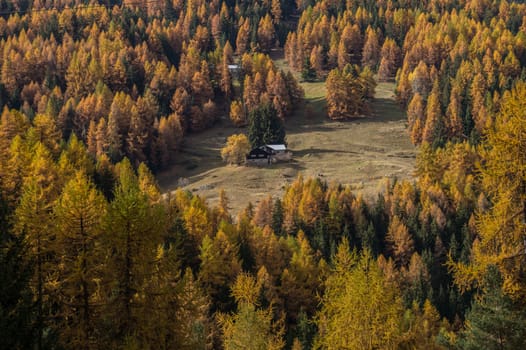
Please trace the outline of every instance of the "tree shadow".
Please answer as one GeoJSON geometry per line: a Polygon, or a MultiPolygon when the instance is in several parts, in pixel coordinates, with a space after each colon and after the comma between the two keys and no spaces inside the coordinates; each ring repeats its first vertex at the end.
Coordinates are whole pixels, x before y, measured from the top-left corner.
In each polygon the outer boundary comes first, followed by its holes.
{"type": "Polygon", "coordinates": [[[309,149],[293,150],[292,151],[294,156],[297,157],[301,157],[309,155],[325,154],[332,153],[349,154],[356,155],[360,155],[361,153],[356,151],[340,150],[329,149],[315,148],[307,148],[309,149]]]}

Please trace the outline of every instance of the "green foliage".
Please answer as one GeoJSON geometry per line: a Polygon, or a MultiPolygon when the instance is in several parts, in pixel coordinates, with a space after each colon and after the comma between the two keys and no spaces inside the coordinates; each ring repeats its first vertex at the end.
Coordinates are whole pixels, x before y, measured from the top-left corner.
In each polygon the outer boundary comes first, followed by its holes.
{"type": "Polygon", "coordinates": [[[502,287],[503,280],[497,267],[491,264],[488,268],[485,278],[482,295],[474,301],[471,310],[466,314],[465,328],[460,334],[458,339],[454,346],[459,349],[480,349],[482,348],[490,350],[497,349],[518,349],[526,347],[526,315],[523,308],[512,301],[512,299],[503,292],[502,287]]]}
{"type": "Polygon", "coordinates": [[[297,338],[301,344],[303,349],[311,349],[312,347],[317,330],[316,325],[312,319],[309,319],[306,313],[302,311],[299,313],[298,320],[295,333],[297,338]]]}
{"type": "Polygon", "coordinates": [[[273,207],[272,218],[272,228],[274,232],[278,235],[282,235],[283,233],[282,224],[283,226],[283,209],[281,201],[278,197],[274,203],[273,207]]]}
{"type": "Polygon", "coordinates": [[[105,335],[114,342],[119,342],[130,336],[135,337],[140,343],[148,338],[144,317],[148,317],[147,290],[149,279],[153,272],[154,264],[158,257],[157,247],[160,243],[161,233],[163,229],[163,212],[158,205],[150,204],[147,195],[141,191],[137,177],[129,161],[125,159],[118,167],[119,178],[113,199],[109,206],[105,222],[104,234],[101,238],[108,250],[105,265],[106,271],[111,277],[104,289],[106,302],[104,310],[105,317],[112,325],[112,331],[105,335]]]}
{"type": "Polygon", "coordinates": [[[19,349],[30,348],[34,346],[33,327],[33,313],[32,302],[33,294],[29,284],[32,273],[33,264],[29,261],[24,261],[26,247],[23,235],[14,235],[10,223],[9,208],[0,191],[0,266],[3,266],[0,270],[0,337],[2,341],[0,349],[19,349]]]}
{"type": "Polygon", "coordinates": [[[186,269],[182,277],[177,286],[177,298],[175,304],[177,307],[175,322],[175,328],[170,330],[170,332],[175,331],[175,337],[174,341],[176,348],[184,350],[205,349],[210,342],[211,324],[208,314],[210,306],[210,302],[209,298],[194,278],[190,269],[186,269]]]}
{"type": "Polygon", "coordinates": [[[310,82],[314,81],[317,77],[317,75],[315,70],[311,65],[310,58],[306,57],[304,61],[303,66],[301,73],[301,77],[303,81],[310,82]]]}
{"type": "Polygon", "coordinates": [[[285,131],[282,120],[278,116],[276,111],[272,105],[264,104],[249,112],[248,119],[249,123],[248,128],[248,138],[251,146],[254,148],[267,144],[281,144],[285,143],[285,131]]]}

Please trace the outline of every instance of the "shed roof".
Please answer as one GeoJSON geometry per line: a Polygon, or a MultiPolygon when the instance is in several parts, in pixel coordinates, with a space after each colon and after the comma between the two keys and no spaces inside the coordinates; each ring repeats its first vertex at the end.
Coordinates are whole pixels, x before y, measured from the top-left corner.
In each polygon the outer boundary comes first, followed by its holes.
{"type": "Polygon", "coordinates": [[[265,145],[269,148],[275,151],[283,151],[287,150],[286,146],[283,144],[276,144],[272,145],[265,145]]]}

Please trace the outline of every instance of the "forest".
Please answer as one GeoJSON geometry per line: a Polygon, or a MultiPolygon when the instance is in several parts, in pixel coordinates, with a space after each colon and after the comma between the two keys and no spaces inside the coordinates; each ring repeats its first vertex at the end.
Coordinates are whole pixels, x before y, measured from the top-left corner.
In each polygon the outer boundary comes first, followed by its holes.
{"type": "MultiPolygon", "coordinates": [[[[520,349],[526,347],[526,5],[521,1],[493,0],[210,0],[38,1],[2,0],[0,8],[0,349],[296,349],[520,349]],[[221,190],[217,206],[185,189],[162,194],[154,175],[174,164],[185,137],[213,127],[222,117],[242,129],[248,125],[248,136],[228,141],[255,145],[267,135],[256,128],[274,122],[283,141],[287,120],[304,100],[300,80],[326,81],[327,118],[345,121],[369,114],[377,81],[395,81],[395,98],[407,113],[407,134],[418,148],[414,181],[385,180],[380,193],[371,200],[340,184],[298,176],[279,198],[269,197],[236,213],[229,211],[229,194],[221,190]],[[273,51],[282,48],[290,70],[279,68],[270,57],[273,51]]],[[[225,157],[237,163],[244,156],[232,151],[225,157]]]]}

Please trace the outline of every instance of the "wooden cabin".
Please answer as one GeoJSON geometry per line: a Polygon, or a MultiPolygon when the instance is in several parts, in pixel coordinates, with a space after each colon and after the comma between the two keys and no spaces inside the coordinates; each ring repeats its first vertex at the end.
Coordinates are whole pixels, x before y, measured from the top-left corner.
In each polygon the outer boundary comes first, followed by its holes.
{"type": "Polygon", "coordinates": [[[283,161],[290,161],[292,158],[292,152],[290,152],[284,144],[269,144],[259,147],[261,148],[268,152],[271,156],[270,155],[271,159],[272,162],[283,161]]]}
{"type": "Polygon", "coordinates": [[[256,149],[252,149],[246,157],[247,164],[252,164],[259,165],[270,164],[271,158],[270,160],[271,154],[264,149],[260,148],[254,148],[256,149]]]}
{"type": "Polygon", "coordinates": [[[278,161],[288,161],[292,159],[292,152],[290,152],[284,144],[276,144],[272,145],[264,145],[254,149],[250,151],[246,158],[247,164],[261,165],[274,163],[278,161]]]}

